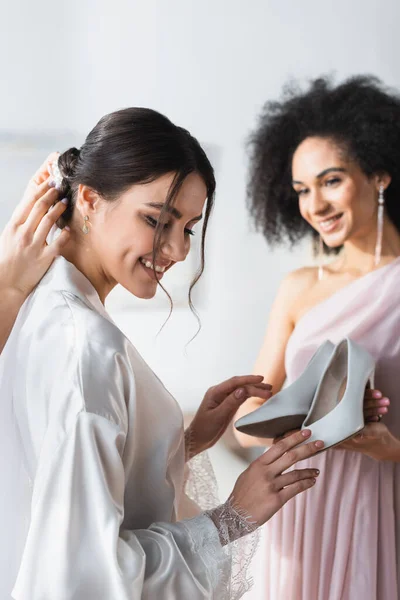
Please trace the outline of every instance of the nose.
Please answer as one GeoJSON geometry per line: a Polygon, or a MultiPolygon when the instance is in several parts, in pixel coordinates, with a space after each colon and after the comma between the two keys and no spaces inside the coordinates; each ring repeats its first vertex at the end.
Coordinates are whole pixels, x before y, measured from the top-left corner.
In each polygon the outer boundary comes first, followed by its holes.
{"type": "Polygon", "coordinates": [[[318,188],[310,190],[307,199],[307,209],[310,215],[317,216],[326,213],[329,208],[329,203],[324,197],[322,191],[318,188]]]}
{"type": "Polygon", "coordinates": [[[181,262],[185,260],[189,252],[190,248],[190,241],[183,236],[174,235],[173,237],[172,235],[162,241],[160,249],[161,253],[170,260],[174,262],[181,262]]]}

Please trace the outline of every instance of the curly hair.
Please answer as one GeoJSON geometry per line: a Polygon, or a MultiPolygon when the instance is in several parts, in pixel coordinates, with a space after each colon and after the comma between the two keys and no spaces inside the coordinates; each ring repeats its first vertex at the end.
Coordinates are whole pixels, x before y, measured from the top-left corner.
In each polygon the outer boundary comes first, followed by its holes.
{"type": "Polygon", "coordinates": [[[256,128],[249,138],[250,164],[247,195],[250,212],[257,230],[261,231],[271,246],[286,242],[292,245],[307,235],[319,235],[300,215],[297,195],[292,187],[291,163],[294,152],[302,141],[311,136],[316,136],[331,139],[343,150],[348,158],[355,161],[368,177],[378,173],[389,173],[392,179],[384,197],[388,215],[400,232],[400,95],[395,91],[387,88],[378,78],[371,76],[354,76],[336,87],[328,76],[313,80],[306,91],[302,91],[296,83],[287,85],[280,101],[268,102],[264,105],[256,128]]]}

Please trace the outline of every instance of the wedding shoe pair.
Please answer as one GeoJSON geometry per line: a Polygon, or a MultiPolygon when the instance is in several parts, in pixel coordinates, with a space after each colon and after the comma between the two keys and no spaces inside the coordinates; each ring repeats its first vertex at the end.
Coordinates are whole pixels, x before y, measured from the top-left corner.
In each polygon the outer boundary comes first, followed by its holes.
{"type": "Polygon", "coordinates": [[[311,429],[311,436],[306,442],[323,440],[325,444],[324,449],[334,446],[351,437],[365,427],[363,410],[365,389],[369,382],[372,389],[375,365],[374,360],[368,352],[348,337],[335,346],[329,341],[324,342],[315,353],[304,371],[297,380],[274,396],[259,408],[236,421],[235,426],[239,431],[253,436],[264,438],[276,438],[293,429],[311,429]]]}

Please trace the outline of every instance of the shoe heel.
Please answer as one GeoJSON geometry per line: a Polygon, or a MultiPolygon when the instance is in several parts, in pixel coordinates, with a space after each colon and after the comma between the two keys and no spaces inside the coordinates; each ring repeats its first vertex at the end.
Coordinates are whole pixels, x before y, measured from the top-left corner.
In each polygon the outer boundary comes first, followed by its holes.
{"type": "Polygon", "coordinates": [[[339,344],[316,391],[309,414],[302,427],[311,430],[311,436],[306,442],[321,440],[325,442],[324,450],[337,445],[361,431],[365,425],[364,414],[364,404],[365,390],[369,383],[373,390],[374,384],[375,365],[371,355],[363,349],[347,338],[339,344]],[[341,397],[339,378],[343,380],[346,376],[346,385],[344,395],[341,397]],[[345,359],[348,365],[342,364],[345,359]]]}
{"type": "Polygon", "coordinates": [[[369,381],[368,381],[370,389],[375,389],[375,370],[370,374],[369,379],[369,381]]]}

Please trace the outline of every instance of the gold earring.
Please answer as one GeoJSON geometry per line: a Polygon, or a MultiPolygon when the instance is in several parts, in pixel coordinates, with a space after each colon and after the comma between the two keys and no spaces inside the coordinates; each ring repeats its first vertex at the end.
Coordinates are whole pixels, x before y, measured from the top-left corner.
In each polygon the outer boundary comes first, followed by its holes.
{"type": "Polygon", "coordinates": [[[88,220],[89,222],[89,218],[88,216],[84,216],[84,224],[82,228],[82,230],[84,234],[88,234],[89,233],[89,229],[87,225],[88,220]]]}

